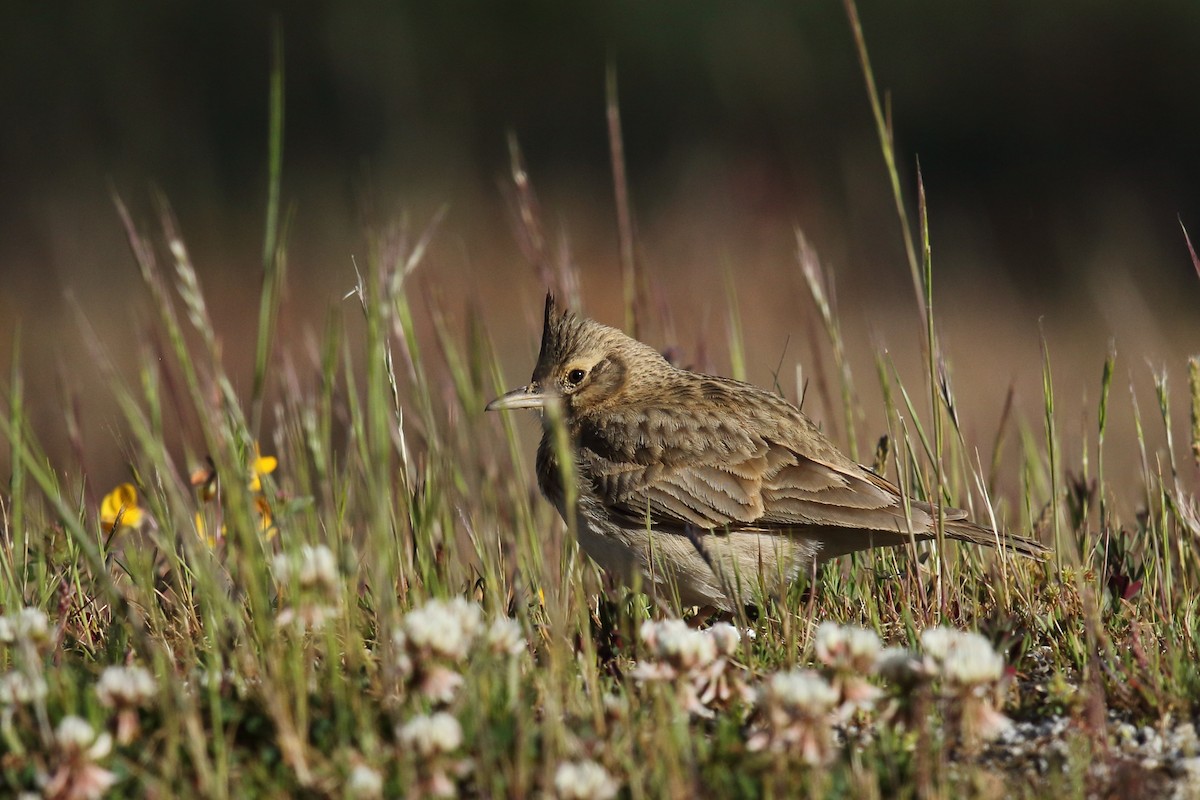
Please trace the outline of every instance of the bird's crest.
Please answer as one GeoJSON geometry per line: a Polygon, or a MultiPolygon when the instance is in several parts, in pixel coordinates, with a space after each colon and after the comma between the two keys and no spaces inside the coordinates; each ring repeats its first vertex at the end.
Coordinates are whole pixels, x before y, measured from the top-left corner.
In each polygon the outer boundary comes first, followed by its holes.
{"type": "Polygon", "coordinates": [[[540,351],[534,376],[546,375],[552,368],[566,360],[577,347],[589,320],[580,318],[568,309],[559,306],[553,294],[547,291],[545,303],[544,324],[540,351]]]}

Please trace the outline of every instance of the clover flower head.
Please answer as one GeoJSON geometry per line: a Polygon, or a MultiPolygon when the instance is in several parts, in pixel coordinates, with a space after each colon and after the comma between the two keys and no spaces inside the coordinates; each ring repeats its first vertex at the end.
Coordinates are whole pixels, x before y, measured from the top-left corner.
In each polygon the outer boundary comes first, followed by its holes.
{"type": "Polygon", "coordinates": [[[449,600],[431,600],[406,614],[402,624],[402,630],[409,647],[458,662],[466,658],[482,627],[482,610],[478,605],[460,597],[449,600]]]}
{"type": "Polygon", "coordinates": [[[718,623],[708,628],[707,634],[713,641],[719,656],[730,657],[734,655],[741,642],[741,634],[734,625],[727,623],[718,623]]]}
{"type": "Polygon", "coordinates": [[[92,759],[105,758],[111,751],[111,738],[105,733],[98,735],[89,722],[79,716],[69,715],[61,720],[55,731],[55,740],[60,749],[69,754],[86,753],[92,759]]]}
{"type": "Polygon", "coordinates": [[[735,670],[730,668],[730,657],[735,653],[741,636],[733,626],[719,624],[707,630],[695,630],[681,620],[666,620],[661,622],[647,621],[640,627],[639,635],[649,651],[650,658],[638,664],[630,674],[637,680],[673,682],[680,696],[681,705],[692,714],[708,717],[713,716],[712,705],[725,705],[738,697],[748,701],[752,694],[735,670]]]}
{"type": "Polygon", "coordinates": [[[99,766],[97,762],[107,757],[111,751],[112,739],[108,733],[97,734],[89,722],[77,716],[67,716],[61,720],[55,731],[55,741],[59,754],[58,766],[44,788],[46,797],[61,797],[76,800],[99,800],[116,781],[115,774],[99,766]]]}
{"type": "Polygon", "coordinates": [[[444,711],[432,714],[416,716],[397,728],[397,736],[401,743],[417,756],[417,770],[420,779],[416,788],[418,796],[452,796],[456,794],[456,784],[453,776],[462,777],[471,769],[470,760],[454,758],[454,754],[461,747],[463,740],[462,728],[456,718],[444,711]]]}
{"type": "Polygon", "coordinates": [[[119,744],[126,745],[134,741],[140,733],[140,724],[137,709],[148,704],[157,692],[157,686],[153,675],[141,666],[110,666],[105,669],[95,687],[97,697],[102,705],[116,710],[116,737],[119,744]]]}
{"type": "Polygon", "coordinates": [[[336,593],[339,581],[339,574],[336,557],[326,545],[305,545],[299,547],[296,553],[278,553],[273,560],[273,571],[279,583],[285,585],[294,582],[300,589],[318,589],[331,594],[336,593]]]}
{"type": "Polygon", "coordinates": [[[962,636],[944,657],[942,665],[943,673],[947,679],[961,685],[978,685],[999,680],[1002,676],[1004,668],[1004,659],[993,648],[987,639],[976,634],[967,634],[962,636]]]}
{"type": "Polygon", "coordinates": [[[659,622],[648,621],[642,624],[639,635],[655,655],[676,669],[686,671],[704,667],[712,663],[717,658],[717,647],[716,640],[706,632],[690,628],[683,620],[672,619],[659,622]]]}
{"type": "Polygon", "coordinates": [[[888,682],[898,684],[911,684],[926,674],[921,657],[904,647],[893,646],[882,649],[876,657],[874,668],[877,674],[888,682]]]}
{"type": "Polygon", "coordinates": [[[301,546],[301,560],[298,575],[299,581],[302,587],[322,586],[326,588],[335,588],[337,584],[338,572],[336,558],[330,549],[324,545],[320,545],[313,547],[301,546]]]}
{"type": "Polygon", "coordinates": [[[937,663],[942,662],[951,649],[958,641],[961,635],[959,630],[938,626],[924,630],[920,638],[921,645],[924,652],[937,663]]]}
{"type": "Polygon", "coordinates": [[[100,703],[106,707],[137,707],[146,704],[157,692],[157,685],[154,677],[145,667],[136,666],[110,666],[103,671],[96,685],[95,690],[100,703]]]}
{"type": "Polygon", "coordinates": [[[455,717],[445,712],[437,712],[431,715],[421,715],[414,717],[399,727],[397,734],[401,743],[414,749],[418,755],[427,758],[453,753],[462,745],[463,735],[461,725],[455,717]]]}
{"type": "Polygon", "coordinates": [[[0,706],[24,705],[39,701],[46,697],[48,688],[44,679],[39,675],[29,675],[20,671],[11,671],[0,675],[0,706]]]}
{"type": "Polygon", "coordinates": [[[751,751],[797,752],[806,764],[815,765],[827,763],[833,756],[832,728],[833,718],[832,712],[840,693],[818,673],[811,670],[791,670],[774,674],[760,690],[759,708],[756,714],[758,721],[747,741],[747,746],[751,751]]]}
{"type": "Polygon", "coordinates": [[[280,629],[293,628],[297,633],[314,632],[322,630],[329,622],[337,617],[339,611],[338,606],[313,602],[304,602],[297,606],[288,606],[279,611],[276,618],[276,627],[280,629]]]}
{"type": "Polygon", "coordinates": [[[973,749],[982,741],[993,739],[1011,726],[1011,720],[998,709],[995,702],[995,689],[1003,675],[1004,659],[981,634],[944,628],[935,628],[924,631],[921,640],[926,654],[933,662],[930,666],[942,674],[947,695],[949,724],[957,728],[960,737],[968,749],[973,749]]]}
{"type": "Polygon", "coordinates": [[[602,765],[590,760],[563,762],[556,769],[554,780],[555,791],[559,800],[610,800],[615,797],[619,789],[619,785],[602,765]]]}
{"type": "Polygon", "coordinates": [[[838,700],[838,693],[820,674],[810,670],[792,670],[773,674],[763,692],[764,700],[786,709],[812,715],[820,715],[828,712],[838,700]]]}
{"type": "Polygon", "coordinates": [[[878,634],[871,630],[840,625],[826,620],[819,626],[814,638],[814,647],[818,660],[829,667],[843,669],[853,669],[865,673],[873,663],[881,647],[881,643],[878,634]]]}
{"type": "Polygon", "coordinates": [[[44,611],[35,607],[25,607],[13,613],[0,616],[0,642],[8,643],[19,642],[25,642],[33,644],[42,644],[48,642],[50,635],[50,627],[48,618],[44,611]]]}
{"type": "Polygon", "coordinates": [[[371,800],[382,797],[384,785],[382,776],[377,770],[360,762],[352,767],[346,780],[345,789],[346,796],[355,800],[371,800]]]}
{"type": "Polygon", "coordinates": [[[494,619],[488,629],[486,639],[489,648],[498,655],[516,656],[522,653],[527,647],[527,642],[520,624],[518,620],[505,616],[501,616],[494,619]]]}

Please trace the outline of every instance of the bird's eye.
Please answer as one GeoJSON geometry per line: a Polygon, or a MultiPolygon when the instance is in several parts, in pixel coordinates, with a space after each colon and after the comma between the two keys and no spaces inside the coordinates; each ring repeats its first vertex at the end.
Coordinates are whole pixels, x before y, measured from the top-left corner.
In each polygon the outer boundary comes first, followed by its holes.
{"type": "Polygon", "coordinates": [[[567,378],[568,382],[572,385],[577,385],[581,383],[585,377],[586,374],[584,370],[580,369],[573,369],[568,373],[567,378]]]}

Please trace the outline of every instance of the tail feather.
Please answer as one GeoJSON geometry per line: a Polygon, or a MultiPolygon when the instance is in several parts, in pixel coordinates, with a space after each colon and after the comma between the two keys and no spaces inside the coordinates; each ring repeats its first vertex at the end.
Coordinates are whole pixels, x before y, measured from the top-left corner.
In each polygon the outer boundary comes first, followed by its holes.
{"type": "Polygon", "coordinates": [[[1033,539],[1009,533],[997,532],[991,529],[966,521],[953,520],[946,523],[946,533],[949,538],[994,547],[999,546],[1024,556],[1044,561],[1052,551],[1049,547],[1033,539]]]}

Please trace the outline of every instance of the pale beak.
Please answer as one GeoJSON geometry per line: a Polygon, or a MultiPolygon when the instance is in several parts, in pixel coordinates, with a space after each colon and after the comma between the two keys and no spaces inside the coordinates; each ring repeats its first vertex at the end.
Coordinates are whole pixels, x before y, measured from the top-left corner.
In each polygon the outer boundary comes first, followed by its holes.
{"type": "Polygon", "coordinates": [[[542,392],[536,384],[531,384],[510,391],[486,404],[485,411],[520,409],[531,408],[542,409],[554,399],[551,395],[542,392]]]}

